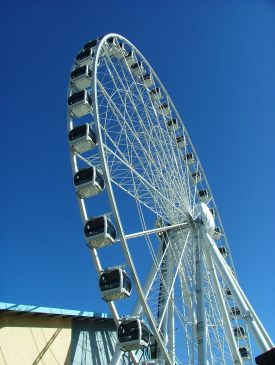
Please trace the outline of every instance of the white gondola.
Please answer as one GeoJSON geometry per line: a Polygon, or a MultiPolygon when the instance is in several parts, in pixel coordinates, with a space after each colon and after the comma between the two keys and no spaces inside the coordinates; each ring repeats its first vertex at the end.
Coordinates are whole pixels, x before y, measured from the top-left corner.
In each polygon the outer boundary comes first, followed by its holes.
{"type": "Polygon", "coordinates": [[[225,257],[225,260],[228,256],[228,254],[226,249],[223,245],[222,247],[218,247],[219,252],[220,252],[224,259],[225,257]]]}
{"type": "Polygon", "coordinates": [[[104,190],[105,186],[105,182],[104,179],[103,174],[98,171],[94,166],[93,166],[86,168],[79,171],[75,174],[74,179],[74,185],[76,189],[76,194],[82,199],[88,198],[92,196],[96,195],[100,193],[104,190]]]}
{"type": "Polygon", "coordinates": [[[117,331],[118,340],[122,348],[126,351],[136,350],[140,349],[147,348],[150,342],[150,332],[148,328],[144,322],[138,319],[134,318],[129,318],[123,320],[120,324],[117,331]]]}
{"type": "Polygon", "coordinates": [[[84,65],[84,66],[78,68],[71,72],[71,83],[72,87],[75,91],[79,91],[89,87],[91,86],[91,80],[92,72],[88,65],[84,65]]]}
{"type": "Polygon", "coordinates": [[[197,194],[198,194],[198,198],[200,202],[205,202],[209,201],[210,197],[207,190],[205,189],[201,189],[203,190],[199,190],[197,194]]]}
{"type": "Polygon", "coordinates": [[[123,43],[119,43],[119,47],[117,49],[113,54],[113,57],[117,60],[124,58],[127,54],[127,50],[125,48],[125,44],[123,43]]]}
{"type": "Polygon", "coordinates": [[[235,327],[233,331],[235,338],[239,340],[243,340],[247,338],[247,336],[245,330],[242,326],[239,326],[235,327]]]}
{"type": "Polygon", "coordinates": [[[183,136],[180,136],[176,137],[177,148],[182,149],[180,148],[185,148],[188,144],[186,137],[182,135],[183,136]]]}
{"type": "Polygon", "coordinates": [[[217,226],[214,230],[214,232],[212,234],[212,238],[215,240],[221,239],[223,235],[222,234],[221,229],[218,227],[217,226]]]}
{"type": "MultiPolygon", "coordinates": [[[[166,102],[163,103],[158,107],[159,111],[165,115],[167,115],[171,113],[171,110],[168,103],[166,102]]],[[[173,130],[175,130],[174,128],[173,130]]]]}
{"type": "Polygon", "coordinates": [[[177,119],[175,118],[167,121],[167,126],[170,131],[175,131],[179,129],[180,127],[177,119]]]}
{"type": "Polygon", "coordinates": [[[106,302],[127,298],[130,296],[132,289],[131,281],[129,277],[125,271],[120,267],[110,268],[104,269],[100,277],[99,282],[99,287],[101,294],[106,302]]]}
{"type": "Polygon", "coordinates": [[[92,112],[93,108],[92,107],[92,99],[87,91],[88,90],[82,90],[80,91],[75,93],[71,95],[68,99],[68,104],[70,111],[70,115],[75,118],[78,118],[92,112]]]}
{"type": "Polygon", "coordinates": [[[143,66],[143,62],[141,61],[136,62],[135,64],[131,65],[131,70],[133,75],[136,76],[140,76],[146,73],[146,71],[144,67],[143,66]]]}
{"type": "Polygon", "coordinates": [[[72,129],[69,133],[68,137],[71,150],[75,153],[80,154],[87,151],[92,149],[97,145],[97,141],[96,134],[88,123],[78,126],[72,129]]]}
{"type": "Polygon", "coordinates": [[[203,179],[201,174],[200,171],[195,171],[197,172],[193,172],[192,171],[191,176],[193,183],[194,184],[201,182],[203,179]]]}
{"type": "Polygon", "coordinates": [[[147,87],[150,87],[154,85],[154,81],[153,76],[152,74],[147,74],[143,76],[142,76],[139,78],[142,84],[147,87]]]}
{"type": "Polygon", "coordinates": [[[151,100],[155,101],[163,99],[164,95],[162,94],[161,89],[157,87],[157,88],[151,90],[149,93],[151,100]]]}
{"type": "Polygon", "coordinates": [[[214,219],[216,218],[216,213],[214,208],[209,208],[210,211],[214,219]]]}
{"type": "Polygon", "coordinates": [[[136,63],[137,63],[137,59],[134,51],[132,50],[130,51],[129,51],[127,55],[126,55],[124,60],[123,61],[124,66],[130,66],[136,63]]]}
{"type": "Polygon", "coordinates": [[[116,238],[116,231],[115,227],[111,221],[107,216],[103,215],[104,216],[95,217],[91,218],[85,225],[84,230],[84,235],[87,242],[87,246],[93,249],[96,249],[111,245],[113,244],[116,238]]]}
{"type": "Polygon", "coordinates": [[[242,318],[242,315],[240,311],[239,307],[234,306],[230,308],[230,314],[233,319],[237,319],[242,318]]]}
{"type": "Polygon", "coordinates": [[[87,49],[79,53],[76,57],[76,61],[80,67],[86,65],[92,65],[94,57],[94,50],[91,48],[87,48],[87,49]]]}
{"type": "Polygon", "coordinates": [[[248,349],[245,347],[240,347],[239,350],[241,356],[244,362],[245,361],[250,360],[250,355],[248,349]]]}
{"type": "Polygon", "coordinates": [[[189,153],[183,156],[184,161],[187,165],[191,165],[195,163],[195,159],[193,153],[189,153]]]}
{"type": "Polygon", "coordinates": [[[225,291],[226,295],[228,299],[233,299],[233,297],[232,293],[229,288],[226,288],[225,291]]]}
{"type": "Polygon", "coordinates": [[[110,56],[119,51],[119,45],[116,39],[117,38],[112,37],[108,39],[105,45],[105,50],[108,55],[110,55],[110,56]]]}
{"type": "MultiPolygon", "coordinates": [[[[103,37],[98,37],[100,38],[96,38],[95,40],[87,42],[84,46],[83,49],[84,51],[90,48],[91,49],[95,50],[95,49],[97,45],[103,37]]],[[[101,54],[102,56],[102,52],[101,50],[101,54]]]]}

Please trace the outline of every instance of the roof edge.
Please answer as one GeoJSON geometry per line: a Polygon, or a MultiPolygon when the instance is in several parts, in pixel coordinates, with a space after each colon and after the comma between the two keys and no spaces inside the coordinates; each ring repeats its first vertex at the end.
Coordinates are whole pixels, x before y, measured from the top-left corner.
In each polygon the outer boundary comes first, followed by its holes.
{"type": "Polygon", "coordinates": [[[86,311],[82,311],[66,309],[53,308],[45,307],[35,306],[20,304],[6,303],[0,302],[0,314],[6,312],[19,312],[27,314],[32,314],[34,313],[42,315],[65,316],[75,318],[87,318],[106,319],[112,320],[113,319],[111,314],[95,312],[86,311]]]}

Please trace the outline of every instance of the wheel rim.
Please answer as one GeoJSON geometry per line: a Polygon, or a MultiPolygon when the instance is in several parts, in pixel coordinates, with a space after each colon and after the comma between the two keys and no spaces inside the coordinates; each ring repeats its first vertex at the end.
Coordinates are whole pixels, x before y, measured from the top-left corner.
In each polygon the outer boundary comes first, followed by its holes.
{"type": "MultiPolygon", "coordinates": [[[[133,220],[140,220],[140,233],[153,228],[153,220],[157,217],[167,224],[176,225],[192,221],[198,216],[198,190],[207,189],[210,197],[206,203],[215,209],[223,236],[219,245],[227,247],[232,271],[234,268],[226,238],[211,191],[195,150],[184,126],[169,96],[154,71],[139,51],[125,38],[115,34],[110,34],[102,38],[95,52],[91,89],[93,104],[94,125],[98,139],[98,150],[85,157],[71,154],[73,172],[76,172],[79,158],[89,165],[93,165],[103,171],[112,212],[122,248],[140,303],[133,308],[132,314],[141,314],[150,325],[157,343],[157,351],[155,356],[163,358],[167,363],[191,364],[198,362],[197,328],[196,269],[197,240],[192,227],[172,230],[166,235],[165,244],[158,244],[155,235],[145,235],[138,238],[138,244],[151,258],[155,272],[145,294],[140,283],[143,268],[136,256],[137,250],[132,256],[128,243],[130,234],[138,231],[129,229],[131,225],[123,209],[127,209],[133,220]],[[149,88],[144,87],[125,62],[125,58],[117,60],[106,53],[106,40],[113,36],[120,42],[127,44],[128,48],[135,51],[138,61],[142,61],[148,73],[153,75],[154,85],[149,88]],[[149,92],[159,87],[164,95],[163,100],[152,100],[149,92]],[[122,203],[115,200],[119,187],[131,202],[127,208],[126,199],[122,203]],[[180,130],[168,129],[167,122],[175,118],[179,122],[180,130]],[[204,180],[196,185],[190,175],[199,170],[204,180]],[[178,148],[176,137],[185,136],[188,143],[184,148],[178,148]],[[164,101],[168,103],[171,113],[164,115],[159,108],[164,101]],[[191,152],[196,162],[189,166],[183,158],[191,152]],[[127,227],[126,235],[123,227],[127,227]]],[[[213,285],[210,278],[208,267],[203,260],[205,313],[206,317],[208,357],[210,363],[217,364],[232,363],[232,355],[213,285]]],[[[227,309],[232,305],[225,294],[226,286],[217,268],[215,267],[227,309]]],[[[84,200],[78,199],[83,223],[87,220],[87,211],[84,200]]],[[[99,276],[101,267],[97,254],[93,249],[92,255],[99,276]]],[[[117,324],[119,320],[114,303],[110,303],[109,307],[117,324]]],[[[72,128],[72,119],[68,116],[69,131],[72,128]]]]}

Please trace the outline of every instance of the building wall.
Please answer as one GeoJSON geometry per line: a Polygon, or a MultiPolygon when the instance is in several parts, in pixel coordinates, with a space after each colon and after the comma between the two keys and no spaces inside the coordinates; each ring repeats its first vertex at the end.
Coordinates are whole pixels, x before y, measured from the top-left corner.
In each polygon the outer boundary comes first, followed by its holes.
{"type": "MultiPolygon", "coordinates": [[[[72,365],[105,365],[109,364],[114,353],[117,341],[116,328],[114,322],[92,321],[72,320],[72,336],[71,353],[72,365]]],[[[128,354],[123,354],[120,363],[122,365],[130,364],[128,354]]]]}
{"type": "MultiPolygon", "coordinates": [[[[43,315],[27,311],[14,312],[8,311],[0,314],[0,365],[108,365],[110,362],[115,351],[117,340],[116,327],[113,321],[108,319],[91,317],[64,318],[64,314],[55,316],[55,314],[43,313],[43,315]]],[[[142,360],[150,358],[149,349],[144,351],[139,350],[135,352],[138,359],[142,360]]],[[[128,354],[123,352],[119,365],[130,365],[132,363],[128,354]]]]}
{"type": "Polygon", "coordinates": [[[43,316],[35,316],[27,314],[19,315],[8,312],[0,316],[0,365],[38,365],[36,364],[53,365],[61,364],[67,365],[71,365],[71,319],[68,318],[43,316]]]}

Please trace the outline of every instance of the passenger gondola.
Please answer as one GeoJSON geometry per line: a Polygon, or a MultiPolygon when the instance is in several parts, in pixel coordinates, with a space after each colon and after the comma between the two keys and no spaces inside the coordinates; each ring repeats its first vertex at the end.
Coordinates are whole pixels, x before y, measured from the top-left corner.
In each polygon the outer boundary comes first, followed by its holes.
{"type": "Polygon", "coordinates": [[[187,154],[183,156],[184,162],[188,165],[194,164],[195,163],[195,159],[193,153],[187,153],[187,154]]]}
{"type": "Polygon", "coordinates": [[[205,189],[201,189],[203,190],[199,190],[198,193],[198,198],[200,202],[207,202],[210,198],[210,197],[207,190],[205,189]]]}
{"type": "Polygon", "coordinates": [[[107,54],[110,56],[119,51],[119,46],[117,41],[116,38],[112,37],[107,40],[105,49],[107,54]]]}
{"type": "Polygon", "coordinates": [[[230,308],[230,314],[233,319],[237,319],[242,318],[242,317],[239,307],[236,307],[234,306],[230,308]]]}
{"type": "Polygon", "coordinates": [[[132,50],[131,49],[125,57],[125,61],[124,59],[123,62],[124,66],[130,66],[136,63],[137,63],[137,59],[134,51],[132,50]]]}
{"type": "Polygon", "coordinates": [[[145,73],[146,73],[146,71],[144,67],[143,68],[143,63],[142,61],[138,61],[138,62],[132,65],[131,66],[131,70],[133,75],[136,76],[140,76],[145,73]]]}
{"type": "Polygon", "coordinates": [[[87,221],[84,228],[84,236],[88,242],[87,246],[93,249],[96,249],[113,244],[116,238],[116,230],[114,225],[108,217],[104,215],[103,216],[95,217],[87,221]]]}
{"type": "MultiPolygon", "coordinates": [[[[158,107],[159,111],[165,115],[167,115],[171,113],[171,111],[168,103],[166,102],[163,103],[158,107]]],[[[175,130],[174,127],[173,130],[175,130]]]]}
{"type": "Polygon", "coordinates": [[[241,340],[246,339],[247,337],[245,330],[242,326],[238,326],[234,328],[233,332],[236,339],[241,340]]]}
{"type": "Polygon", "coordinates": [[[92,196],[96,195],[100,193],[104,190],[105,186],[105,183],[104,178],[102,173],[97,170],[94,166],[91,166],[91,167],[83,169],[77,172],[74,177],[74,185],[76,189],[76,194],[82,199],[88,198],[92,196]]]}
{"type": "Polygon", "coordinates": [[[136,350],[140,349],[147,348],[150,342],[150,332],[148,328],[144,322],[138,319],[134,318],[129,318],[122,321],[119,326],[117,332],[118,336],[118,340],[122,348],[126,351],[136,350]]]}
{"type": "Polygon", "coordinates": [[[91,86],[91,80],[92,72],[88,65],[84,65],[84,66],[78,68],[71,72],[71,83],[72,87],[75,91],[79,91],[89,87],[91,86]]]}
{"type": "Polygon", "coordinates": [[[213,208],[209,208],[210,211],[214,219],[216,218],[216,216],[215,209],[213,208]]]}
{"type": "Polygon", "coordinates": [[[185,148],[188,144],[188,143],[185,136],[181,135],[183,136],[180,136],[176,137],[176,140],[177,146],[180,150],[180,148],[185,148]]]}
{"type": "Polygon", "coordinates": [[[201,182],[203,179],[201,174],[200,171],[195,171],[197,172],[192,172],[191,175],[192,180],[194,184],[201,182]]]}
{"type": "Polygon", "coordinates": [[[240,347],[239,350],[241,356],[244,361],[250,360],[250,357],[248,349],[245,347],[240,347]]]}
{"type": "Polygon", "coordinates": [[[130,296],[132,290],[131,281],[129,277],[125,271],[120,267],[110,268],[104,269],[100,277],[99,281],[99,285],[100,291],[103,297],[102,299],[107,302],[127,298],[130,296]]]}
{"type": "Polygon", "coordinates": [[[149,93],[151,100],[155,101],[163,99],[164,96],[163,95],[160,88],[157,87],[157,88],[151,90],[149,93]]]}
{"type": "Polygon", "coordinates": [[[225,291],[226,295],[228,299],[233,299],[233,297],[232,293],[229,288],[226,288],[225,291]]]}
{"type": "Polygon", "coordinates": [[[222,233],[220,228],[218,227],[217,226],[214,230],[213,235],[212,233],[212,238],[215,240],[221,239],[222,237],[222,233]]]}
{"type": "Polygon", "coordinates": [[[78,118],[92,112],[93,108],[92,107],[92,99],[87,91],[88,90],[82,90],[80,91],[75,93],[71,95],[68,99],[68,104],[71,116],[75,117],[73,118],[78,118]]]}
{"type": "Polygon", "coordinates": [[[84,46],[83,48],[84,52],[85,50],[90,48],[91,49],[97,48],[96,47],[97,45],[103,37],[104,36],[100,37],[99,37],[92,41],[87,42],[84,46]]]}
{"type": "Polygon", "coordinates": [[[180,127],[177,119],[175,118],[167,121],[167,126],[170,131],[175,131],[179,129],[180,127]]]}
{"type": "Polygon", "coordinates": [[[123,43],[119,43],[119,45],[116,51],[116,52],[113,53],[113,57],[117,60],[124,58],[127,54],[127,50],[125,48],[125,44],[123,43]]]}
{"type": "Polygon", "coordinates": [[[94,51],[92,48],[88,48],[83,51],[80,52],[76,57],[76,61],[80,67],[86,65],[92,65],[93,63],[94,55],[94,51]]]}
{"type": "Polygon", "coordinates": [[[223,257],[224,258],[226,259],[228,256],[228,254],[226,249],[223,245],[222,247],[219,247],[218,249],[221,254],[223,257]]]}
{"type": "Polygon", "coordinates": [[[97,141],[96,134],[88,123],[78,126],[74,128],[70,131],[68,136],[70,147],[74,153],[80,154],[87,151],[92,149],[97,145],[97,141]]]}
{"type": "Polygon", "coordinates": [[[147,87],[150,87],[154,85],[153,75],[151,74],[147,74],[143,76],[139,76],[141,77],[139,78],[142,84],[147,87]]]}

